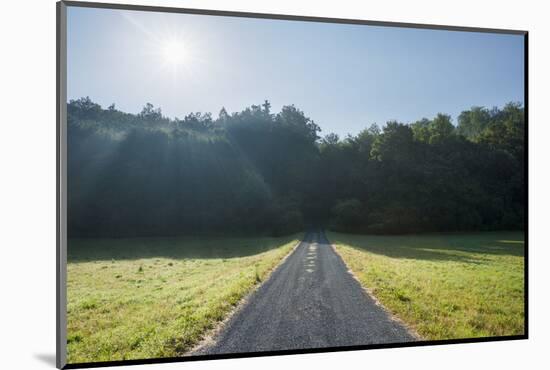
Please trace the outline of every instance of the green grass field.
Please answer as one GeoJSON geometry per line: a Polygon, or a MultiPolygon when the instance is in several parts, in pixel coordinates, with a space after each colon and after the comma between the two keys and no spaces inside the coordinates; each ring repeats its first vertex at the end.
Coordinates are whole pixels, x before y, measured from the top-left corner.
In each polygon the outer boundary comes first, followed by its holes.
{"type": "Polygon", "coordinates": [[[129,239],[90,239],[70,240],[68,247],[68,339],[68,363],[180,356],[186,352],[231,311],[234,306],[275,268],[283,257],[288,254],[297,243],[300,235],[281,238],[151,238],[129,239]]]}
{"type": "Polygon", "coordinates": [[[354,235],[330,232],[326,234],[348,266],[358,278],[384,306],[414,329],[425,339],[431,340],[497,336],[520,335],[524,333],[524,242],[522,233],[508,232],[496,232],[453,234],[438,234],[395,236],[376,236],[354,235]]]}

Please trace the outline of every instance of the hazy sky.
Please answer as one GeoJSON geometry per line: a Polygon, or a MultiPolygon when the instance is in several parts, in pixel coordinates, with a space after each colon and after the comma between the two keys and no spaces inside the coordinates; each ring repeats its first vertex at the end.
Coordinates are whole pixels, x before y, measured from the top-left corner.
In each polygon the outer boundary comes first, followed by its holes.
{"type": "Polygon", "coordinates": [[[294,104],[320,125],[324,134],[335,132],[343,136],[348,133],[354,134],[374,122],[382,124],[389,120],[409,122],[441,112],[451,114],[454,120],[462,110],[475,106],[501,106],[510,101],[523,102],[523,36],[381,27],[195,15],[157,13],[68,7],[68,99],[86,96],[105,107],[114,102],[119,110],[136,113],[148,102],[161,107],[164,115],[181,118],[190,112],[212,112],[215,118],[223,105],[230,112],[239,111],[248,106],[270,100],[274,111],[278,112],[282,105],[294,104]]]}

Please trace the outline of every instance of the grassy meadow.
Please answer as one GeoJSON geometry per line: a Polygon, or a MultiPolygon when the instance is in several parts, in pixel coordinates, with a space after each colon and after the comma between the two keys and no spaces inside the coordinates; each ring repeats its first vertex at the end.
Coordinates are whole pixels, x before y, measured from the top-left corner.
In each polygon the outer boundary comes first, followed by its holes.
{"type": "Polygon", "coordinates": [[[192,238],[70,239],[68,249],[68,282],[67,286],[68,306],[67,342],[68,362],[73,363],[178,356],[182,355],[200,341],[204,335],[228,314],[236,304],[260,282],[267,277],[269,273],[297,243],[301,234],[287,237],[275,238],[192,238]]]}
{"type": "Polygon", "coordinates": [[[425,339],[433,340],[497,336],[520,335],[524,333],[524,247],[523,232],[496,232],[391,236],[354,235],[331,232],[326,234],[346,263],[364,286],[390,311],[412,327],[425,339]]]}

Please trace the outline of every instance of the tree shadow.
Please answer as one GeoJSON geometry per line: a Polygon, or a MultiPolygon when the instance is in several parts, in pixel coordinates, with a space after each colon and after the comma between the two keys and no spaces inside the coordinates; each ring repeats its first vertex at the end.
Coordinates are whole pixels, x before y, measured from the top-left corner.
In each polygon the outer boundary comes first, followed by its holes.
{"type": "Polygon", "coordinates": [[[116,260],[133,260],[147,258],[199,259],[233,258],[251,256],[271,250],[302,236],[297,234],[281,237],[200,237],[196,236],[180,237],[117,238],[106,239],[102,238],[69,239],[67,249],[69,262],[82,262],[116,260]]]}
{"type": "Polygon", "coordinates": [[[482,264],[490,260],[492,256],[509,256],[524,257],[524,245],[522,233],[501,233],[485,232],[487,233],[470,234],[462,233],[444,234],[404,235],[396,236],[360,235],[333,234],[333,244],[347,244],[358,250],[363,250],[392,258],[437,261],[449,261],[473,264],[482,264]]]}

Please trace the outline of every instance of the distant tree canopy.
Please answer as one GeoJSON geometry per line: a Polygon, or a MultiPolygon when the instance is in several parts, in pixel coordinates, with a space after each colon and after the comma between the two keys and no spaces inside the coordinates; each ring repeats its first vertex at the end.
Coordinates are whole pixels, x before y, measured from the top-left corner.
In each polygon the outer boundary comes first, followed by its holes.
{"type": "Polygon", "coordinates": [[[383,128],[373,125],[356,135],[341,139],[335,133],[319,138],[320,127],[295,106],[285,106],[275,115],[268,101],[231,114],[222,108],[216,120],[210,114],[192,113],[181,119],[169,119],[163,116],[161,110],[148,103],[138,115],[119,112],[113,104],[105,109],[85,97],[68,103],[68,178],[69,236],[164,236],[188,234],[262,234],[279,235],[300,231],[309,226],[325,227],[348,232],[383,233],[510,229],[522,229],[524,217],[524,108],[520,105],[511,103],[500,109],[473,108],[460,114],[456,128],[448,115],[440,114],[431,120],[425,119],[409,124],[389,121],[383,128]]]}

